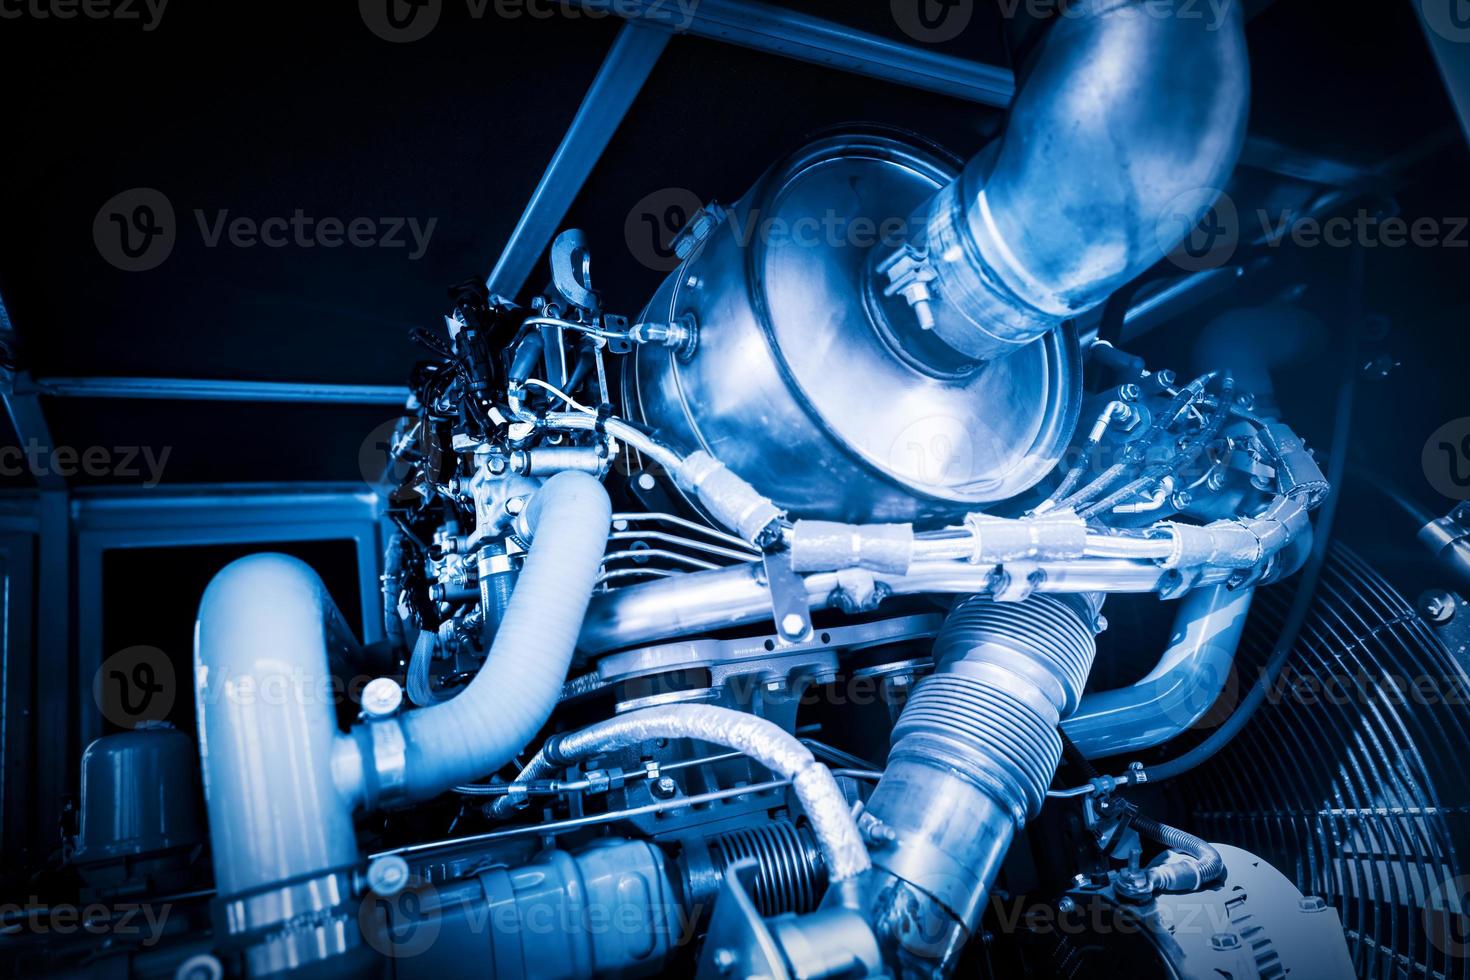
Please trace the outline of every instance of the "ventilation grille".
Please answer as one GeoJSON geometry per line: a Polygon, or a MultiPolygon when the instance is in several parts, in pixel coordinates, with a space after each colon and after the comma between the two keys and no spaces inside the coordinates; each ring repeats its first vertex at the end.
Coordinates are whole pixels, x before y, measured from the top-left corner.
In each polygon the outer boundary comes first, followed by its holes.
{"type": "MultiPolygon", "coordinates": [[[[1464,896],[1470,885],[1463,862],[1470,844],[1470,680],[1405,599],[1348,549],[1335,545],[1324,570],[1315,605],[1277,689],[1245,731],[1217,757],[1182,783],[1196,818],[1193,829],[1210,839],[1248,848],[1271,860],[1307,894],[1321,896],[1337,908],[1346,927],[1357,975],[1368,978],[1470,978],[1470,932],[1464,896]]],[[[1248,690],[1271,651],[1292,598],[1290,584],[1259,594],[1241,649],[1237,692],[1248,690]]]]}

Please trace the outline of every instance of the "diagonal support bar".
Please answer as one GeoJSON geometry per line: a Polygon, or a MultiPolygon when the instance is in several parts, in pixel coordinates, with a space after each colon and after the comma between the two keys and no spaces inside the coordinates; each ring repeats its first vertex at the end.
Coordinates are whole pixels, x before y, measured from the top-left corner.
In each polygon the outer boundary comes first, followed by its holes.
{"type": "Polygon", "coordinates": [[[489,293],[514,298],[521,290],[654,67],[672,35],[665,29],[630,22],[623,26],[505,248],[486,283],[489,293]]]}

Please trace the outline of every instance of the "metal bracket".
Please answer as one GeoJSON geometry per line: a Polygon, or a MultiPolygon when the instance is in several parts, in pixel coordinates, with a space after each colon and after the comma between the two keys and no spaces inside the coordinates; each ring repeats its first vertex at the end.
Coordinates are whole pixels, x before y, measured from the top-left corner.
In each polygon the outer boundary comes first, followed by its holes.
{"type": "Polygon", "coordinates": [[[793,569],[790,550],[783,549],[776,551],[767,551],[762,555],[772,606],[774,620],[779,637],[787,643],[800,643],[810,638],[813,630],[805,581],[793,569]]]}
{"type": "Polygon", "coordinates": [[[559,297],[572,306],[591,311],[598,310],[599,302],[596,292],[591,288],[590,255],[584,231],[575,228],[564,231],[555,238],[550,251],[550,261],[552,276],[552,286],[559,297]]]}

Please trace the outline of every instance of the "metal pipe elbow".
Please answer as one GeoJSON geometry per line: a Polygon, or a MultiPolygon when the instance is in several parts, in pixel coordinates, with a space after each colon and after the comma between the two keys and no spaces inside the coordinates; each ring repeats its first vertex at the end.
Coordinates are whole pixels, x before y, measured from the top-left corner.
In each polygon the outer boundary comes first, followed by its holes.
{"type": "Polygon", "coordinates": [[[960,178],[931,198],[915,217],[916,238],[877,264],[889,278],[889,292],[903,294],[923,327],[968,358],[999,358],[1092,308],[1174,250],[1213,203],[1239,158],[1248,116],[1249,76],[1241,5],[1232,0],[1219,16],[1159,12],[1143,0],[1098,0],[1076,5],[1058,17],[1021,86],[1002,140],[972,160],[960,178]]]}

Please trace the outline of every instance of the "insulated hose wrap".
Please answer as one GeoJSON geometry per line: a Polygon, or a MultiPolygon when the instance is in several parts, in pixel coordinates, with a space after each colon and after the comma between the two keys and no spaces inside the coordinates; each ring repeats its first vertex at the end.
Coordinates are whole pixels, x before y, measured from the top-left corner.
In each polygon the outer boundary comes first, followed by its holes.
{"type": "MultiPolygon", "coordinates": [[[[562,766],[656,739],[694,739],[738,750],[784,778],[790,779],[824,854],[832,881],[854,877],[870,866],[869,857],[846,800],[829,769],[817,761],[806,746],[775,723],[747,713],[709,705],[667,705],[630,712],[575,732],[552,738],[517,777],[517,782],[535,781],[562,766]]],[[[503,816],[511,807],[508,797],[496,802],[495,813],[503,816]]]]}
{"type": "Polygon", "coordinates": [[[486,662],[470,685],[450,701],[406,714],[401,720],[406,746],[406,796],[413,801],[433,797],[459,783],[471,781],[499,769],[536,736],[555,705],[572,658],[610,530],[612,508],[602,484],[587,474],[567,472],[552,476],[531,499],[525,518],[534,540],[486,662]]]}

